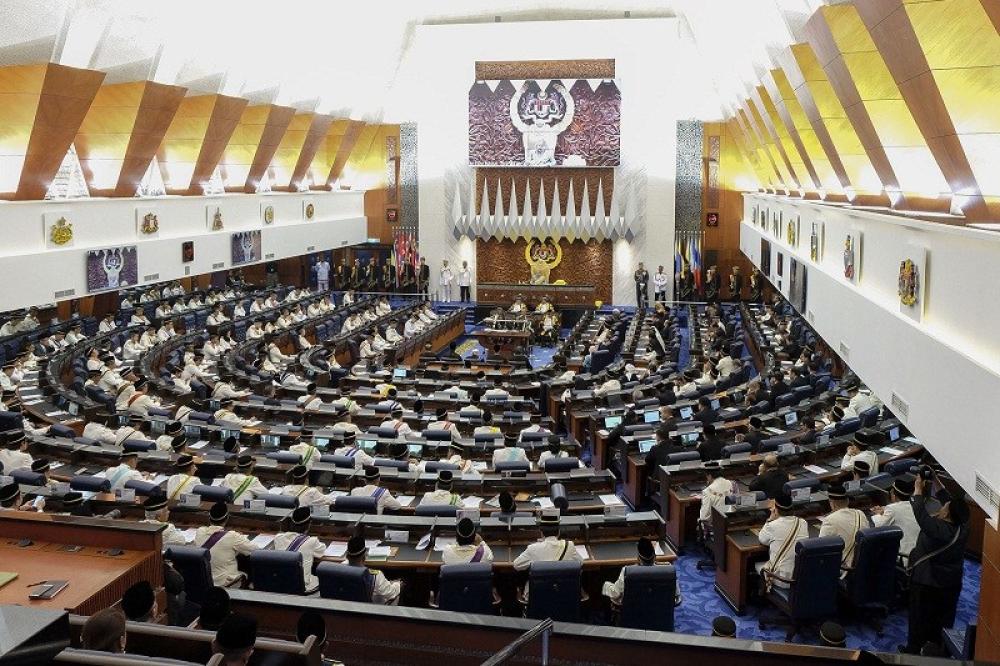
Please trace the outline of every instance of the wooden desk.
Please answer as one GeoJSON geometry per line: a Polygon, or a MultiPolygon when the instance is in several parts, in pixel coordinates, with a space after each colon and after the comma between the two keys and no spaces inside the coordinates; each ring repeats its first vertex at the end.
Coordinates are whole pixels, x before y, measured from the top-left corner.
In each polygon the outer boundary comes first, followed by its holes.
{"type": "MultiPolygon", "coordinates": [[[[508,305],[512,303],[518,295],[523,295],[529,304],[535,304],[541,300],[543,296],[548,296],[555,306],[591,306],[598,297],[596,287],[592,285],[541,285],[490,283],[479,283],[477,287],[477,303],[491,305],[495,304],[508,305]]],[[[603,299],[610,300],[609,296],[603,299]]]]}
{"type": "Polygon", "coordinates": [[[162,526],[134,522],[17,512],[1,512],[0,517],[0,562],[4,562],[3,569],[17,572],[20,576],[0,590],[0,604],[16,604],[47,609],[64,609],[83,614],[89,614],[115,604],[130,586],[145,579],[156,588],[162,586],[162,526]],[[26,585],[49,579],[69,580],[69,585],[52,600],[28,600],[26,585]],[[82,546],[76,553],[60,549],[65,545],[82,546]],[[125,550],[121,555],[113,556],[108,553],[113,547],[125,550]],[[22,538],[34,542],[25,548],[17,545],[22,538]]]}

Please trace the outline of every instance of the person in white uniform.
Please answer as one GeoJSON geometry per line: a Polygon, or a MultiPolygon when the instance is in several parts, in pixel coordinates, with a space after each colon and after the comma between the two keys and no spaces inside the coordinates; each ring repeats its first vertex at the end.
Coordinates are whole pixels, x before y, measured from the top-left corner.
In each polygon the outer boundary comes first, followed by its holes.
{"type": "Polygon", "coordinates": [[[0,465],[2,465],[3,473],[9,476],[11,471],[18,469],[30,469],[34,458],[27,451],[27,440],[23,432],[12,434],[4,444],[4,448],[0,449],[0,465]]]}
{"type": "Polygon", "coordinates": [[[197,528],[193,545],[209,550],[211,572],[214,585],[221,587],[229,587],[241,581],[245,576],[237,567],[237,555],[248,555],[259,548],[243,534],[233,530],[227,530],[225,526],[229,517],[229,510],[225,502],[218,502],[212,506],[209,516],[211,524],[197,528]]]}
{"type": "Polygon", "coordinates": [[[317,287],[320,292],[325,292],[329,291],[329,276],[331,267],[329,262],[325,257],[321,257],[316,263],[314,267],[317,279],[317,287]]]}
{"type": "Polygon", "coordinates": [[[228,474],[224,477],[223,485],[233,490],[233,502],[241,504],[244,498],[257,498],[267,494],[268,490],[253,473],[255,459],[250,455],[244,454],[237,458],[236,472],[228,474]]]}
{"type": "MultiPolygon", "coordinates": [[[[384,605],[398,605],[404,581],[389,581],[381,571],[375,569],[367,568],[368,575],[371,576],[372,603],[384,605]]],[[[347,565],[355,567],[366,567],[366,558],[368,550],[363,536],[355,536],[349,540],[347,550],[347,565]]]]}
{"type": "Polygon", "coordinates": [[[143,504],[145,516],[141,522],[156,525],[165,525],[162,535],[162,545],[164,549],[172,545],[185,546],[186,540],[183,533],[174,526],[169,520],[168,498],[164,496],[153,496],[147,498],[143,504]]]}
{"type": "Polygon", "coordinates": [[[360,469],[374,464],[374,458],[358,446],[356,442],[356,430],[345,429],[343,435],[343,445],[334,450],[334,455],[343,456],[347,456],[353,458],[355,463],[355,469],[360,469]]]}
{"type": "Polygon", "coordinates": [[[478,533],[474,521],[468,517],[464,517],[457,522],[455,542],[447,544],[442,551],[442,560],[444,564],[483,563],[489,563],[493,562],[494,557],[491,549],[478,533]]]}
{"type": "Polygon", "coordinates": [[[460,298],[461,302],[471,302],[471,286],[472,274],[467,261],[462,261],[462,267],[458,274],[458,282],[460,289],[460,298]]]}
{"type": "Polygon", "coordinates": [[[350,496],[361,497],[373,497],[376,501],[378,515],[381,514],[386,507],[393,510],[401,508],[401,503],[385,488],[379,486],[380,474],[378,467],[371,465],[364,466],[365,481],[365,485],[352,489],[350,496]]]}
{"type": "Polygon", "coordinates": [[[279,551],[297,552],[301,554],[305,589],[305,594],[311,594],[317,591],[319,587],[319,581],[312,571],[313,563],[315,559],[323,557],[326,547],[318,538],[309,534],[309,530],[311,522],[311,509],[306,506],[299,506],[292,513],[290,517],[290,530],[278,533],[275,537],[273,543],[274,550],[279,551]]]}
{"type": "Polygon", "coordinates": [[[123,488],[127,482],[133,480],[142,481],[146,478],[144,474],[136,469],[138,462],[138,453],[134,451],[124,451],[119,456],[120,463],[114,467],[108,468],[105,472],[105,478],[110,482],[110,488],[112,492],[123,488]]]}
{"type": "Polygon", "coordinates": [[[517,556],[513,562],[514,569],[521,571],[529,569],[532,562],[571,561],[583,561],[572,540],[561,539],[559,517],[557,512],[546,512],[537,520],[541,535],[541,539],[535,543],[529,544],[521,554],[517,556]]]}
{"type": "Polygon", "coordinates": [[[891,502],[883,507],[877,506],[872,508],[872,522],[877,527],[891,525],[899,527],[904,533],[900,543],[899,554],[904,560],[908,560],[910,553],[915,545],[920,532],[920,527],[916,520],[910,499],[913,493],[914,485],[912,478],[907,475],[895,480],[891,489],[890,498],[891,502]]]}
{"type": "Polygon", "coordinates": [[[451,302],[451,295],[452,283],[454,279],[454,274],[451,268],[450,268],[448,260],[443,260],[441,269],[440,270],[440,278],[439,283],[441,291],[441,299],[445,302],[451,302]]]}
{"type": "Polygon", "coordinates": [[[699,516],[699,520],[710,529],[713,508],[723,509],[725,505],[725,500],[727,496],[734,493],[734,484],[723,476],[723,470],[718,460],[712,460],[704,463],[703,467],[706,473],[708,484],[701,492],[701,502],[699,516]]]}
{"type": "Polygon", "coordinates": [[[757,570],[764,578],[765,586],[771,586],[787,588],[794,572],[796,542],[810,537],[806,520],[792,514],[793,503],[789,495],[782,494],[775,498],[771,514],[758,535],[759,542],[769,548],[769,559],[757,564],[757,570]]]}
{"type": "MultiPolygon", "coordinates": [[[[844,542],[844,548],[842,554],[842,567],[848,567],[852,565],[855,552],[855,543],[857,532],[870,526],[867,515],[862,511],[849,507],[849,500],[846,489],[842,484],[833,484],[828,489],[828,497],[832,512],[821,518],[819,537],[826,537],[839,536],[844,542]]],[[[848,572],[842,571],[841,577],[845,577],[848,572]]]]}
{"type": "MultiPolygon", "coordinates": [[[[619,576],[615,582],[606,581],[602,588],[602,594],[608,597],[613,607],[620,607],[625,594],[625,576],[627,567],[622,567],[619,576]]],[[[655,548],[651,540],[642,536],[637,543],[637,566],[657,566],[655,548]]],[[[679,592],[675,592],[675,606],[679,601],[679,592]]],[[[668,564],[658,566],[672,566],[668,564]]]]}
{"type": "Polygon", "coordinates": [[[281,494],[288,496],[296,497],[300,506],[307,507],[321,505],[329,506],[334,498],[323,493],[316,487],[309,485],[309,470],[303,465],[298,465],[289,470],[288,475],[292,483],[281,488],[281,494]]]}
{"type": "Polygon", "coordinates": [[[669,281],[669,277],[664,271],[664,267],[660,264],[657,271],[653,276],[654,292],[654,301],[665,302],[667,299],[667,286],[669,281]]]}
{"type": "Polygon", "coordinates": [[[461,496],[453,492],[453,472],[450,470],[442,470],[438,472],[438,477],[433,491],[429,491],[424,494],[420,502],[420,506],[462,506],[462,500],[461,496]]]}
{"type": "Polygon", "coordinates": [[[200,478],[195,474],[196,466],[196,462],[192,455],[185,454],[181,454],[174,463],[174,467],[177,471],[167,479],[167,498],[171,501],[178,501],[182,495],[192,493],[195,486],[201,483],[200,478]]]}
{"type": "Polygon", "coordinates": [[[855,435],[855,439],[849,444],[847,448],[841,464],[841,469],[847,471],[853,471],[857,462],[863,462],[869,464],[869,474],[874,474],[878,473],[878,459],[877,455],[874,451],[866,449],[866,444],[858,440],[855,435]]]}

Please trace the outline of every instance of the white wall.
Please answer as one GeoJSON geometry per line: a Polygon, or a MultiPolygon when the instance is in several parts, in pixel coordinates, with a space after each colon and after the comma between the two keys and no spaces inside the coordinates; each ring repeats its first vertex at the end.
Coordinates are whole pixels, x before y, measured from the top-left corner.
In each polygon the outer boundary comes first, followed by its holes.
{"type": "Polygon", "coordinates": [[[997,508],[985,505],[983,497],[974,492],[976,472],[994,488],[1000,488],[1000,444],[997,439],[995,417],[1000,406],[1000,264],[1000,234],[961,227],[910,220],[878,213],[757,194],[744,196],[744,218],[741,228],[741,250],[759,267],[761,235],[772,242],[771,273],[775,275],[777,252],[785,253],[784,292],[788,291],[790,255],[808,266],[807,319],[835,351],[846,344],[845,360],[885,403],[890,404],[893,393],[907,401],[909,416],[901,419],[988,512],[996,518],[997,508]],[[924,314],[919,323],[902,312],[896,292],[899,263],[912,247],[926,248],[927,262],[923,280],[924,314]],[[794,249],[787,244],[784,228],[776,238],[769,225],[766,231],[752,224],[753,206],[782,212],[786,224],[791,216],[801,216],[800,239],[794,249]],[[851,284],[843,276],[843,240],[851,230],[863,233],[859,283],[851,284]],[[825,250],[818,265],[809,259],[809,237],[813,220],[825,222],[825,250]]]}
{"type": "Polygon", "coordinates": [[[623,165],[616,170],[616,182],[621,186],[626,179],[636,192],[633,207],[624,214],[640,216],[639,233],[633,242],[617,241],[614,248],[614,303],[627,304],[635,302],[632,274],[638,261],[645,261],[647,267],[673,264],[676,120],[695,116],[701,110],[695,107],[710,94],[689,66],[693,53],[691,45],[680,37],[676,19],[624,19],[618,20],[523,22],[417,26],[417,41],[406,71],[415,75],[407,94],[419,100],[416,106],[418,128],[420,196],[420,247],[435,273],[444,258],[456,265],[467,259],[475,272],[475,244],[465,239],[456,241],[448,218],[450,211],[446,205],[445,172],[468,165],[468,91],[474,81],[474,63],[478,60],[547,60],[615,58],[617,82],[622,92],[621,148],[623,165]]]}
{"type": "Polygon", "coordinates": [[[327,249],[363,242],[367,236],[367,223],[363,210],[363,191],[339,192],[302,193],[233,194],[210,197],[167,197],[148,199],[98,199],[44,202],[0,202],[0,273],[6,278],[0,286],[0,311],[55,301],[54,292],[73,289],[75,298],[86,294],[85,254],[90,249],[119,245],[138,245],[139,283],[161,281],[210,272],[218,262],[228,269],[231,265],[230,233],[248,229],[262,229],[262,250],[266,259],[279,259],[327,249]],[[74,226],[73,246],[65,248],[46,248],[45,220],[62,214],[74,226]],[[138,233],[137,218],[152,210],[158,215],[160,231],[154,238],[138,233]],[[210,232],[205,211],[220,208],[224,224],[223,231],[210,232]],[[186,265],[181,260],[181,243],[194,240],[195,261],[186,265]],[[263,225],[261,208],[265,204],[274,206],[274,224],[263,225]],[[306,201],[314,204],[314,219],[306,223],[303,212],[306,201]],[[147,281],[142,278],[155,274],[159,277],[147,281]]]}

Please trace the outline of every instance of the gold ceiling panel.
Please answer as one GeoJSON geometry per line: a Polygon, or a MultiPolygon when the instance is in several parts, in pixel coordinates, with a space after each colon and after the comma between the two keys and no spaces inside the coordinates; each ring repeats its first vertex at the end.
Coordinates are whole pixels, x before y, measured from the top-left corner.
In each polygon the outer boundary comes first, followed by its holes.
{"type": "Polygon", "coordinates": [[[8,199],[13,197],[17,191],[45,77],[47,65],[36,65],[0,67],[0,198],[8,199]]]}
{"type": "MultiPolygon", "coordinates": [[[[933,2],[907,3],[905,9],[929,64],[932,70],[989,66],[1000,66],[1000,41],[997,37],[997,31],[979,0],[938,0],[933,2]]],[[[995,4],[997,0],[983,0],[995,4]]]]}
{"type": "Polygon", "coordinates": [[[220,163],[220,168],[227,191],[243,192],[246,182],[271,111],[271,104],[248,106],[244,110],[223,153],[220,163]]]}
{"type": "Polygon", "coordinates": [[[732,116],[732,120],[739,129],[742,144],[748,158],[758,171],[760,176],[761,184],[773,187],[777,181],[776,174],[761,149],[754,135],[745,124],[745,118],[741,109],[737,109],[732,116]]]}
{"type": "Polygon", "coordinates": [[[807,167],[799,147],[792,138],[778,110],[765,86],[758,86],[754,89],[755,94],[754,99],[763,113],[763,118],[769,131],[776,140],[776,146],[784,161],[786,166],[793,175],[799,188],[804,190],[813,188],[814,184],[810,176],[810,171],[807,167]]]}
{"type": "MultiPolygon", "coordinates": [[[[766,187],[773,186],[773,178],[761,163],[756,151],[749,146],[745,135],[743,129],[735,116],[726,122],[727,131],[732,136],[737,147],[744,159],[748,164],[756,178],[756,187],[766,187]]],[[[749,190],[754,188],[748,186],[745,189],[749,190]]]]}
{"type": "Polygon", "coordinates": [[[271,164],[272,184],[275,189],[286,189],[290,187],[294,171],[301,151],[310,129],[313,118],[316,114],[312,113],[297,113],[290,122],[275,153],[271,164]]]}
{"type": "MultiPolygon", "coordinates": [[[[334,186],[344,173],[349,159],[354,149],[359,142],[361,136],[367,126],[363,121],[350,120],[345,130],[343,137],[340,141],[334,161],[327,179],[327,185],[334,186]]],[[[345,181],[347,185],[351,185],[350,181],[345,181]]]]}
{"type": "Polygon", "coordinates": [[[773,165],[781,183],[789,190],[798,188],[798,183],[780,152],[773,137],[768,130],[762,117],[752,98],[744,101],[744,105],[747,111],[747,117],[751,126],[754,127],[764,149],[773,165]]]}
{"type": "Polygon", "coordinates": [[[164,136],[157,155],[167,193],[182,194],[188,192],[202,146],[214,112],[217,95],[199,95],[185,98],[181,103],[164,136]]]}
{"type": "Polygon", "coordinates": [[[309,174],[315,187],[326,187],[330,170],[336,158],[337,152],[347,129],[349,120],[345,119],[335,119],[330,126],[323,142],[317,151],[309,168],[309,174]]]}
{"type": "Polygon", "coordinates": [[[816,185],[828,192],[841,193],[843,188],[824,150],[821,142],[798,98],[784,70],[779,68],[770,71],[770,79],[773,83],[775,91],[787,112],[790,129],[797,138],[807,164],[812,167],[811,175],[818,181],[816,185]]]}
{"type": "MultiPolygon", "coordinates": [[[[807,150],[801,134],[802,130],[813,133],[807,119],[798,102],[782,70],[772,70],[762,79],[771,104],[778,116],[772,121],[783,126],[785,133],[789,136],[805,172],[810,177],[804,187],[817,190],[822,189],[822,181],[818,173],[811,154],[807,150]]],[[[814,141],[814,145],[819,145],[814,141]]]]}
{"type": "Polygon", "coordinates": [[[854,6],[850,2],[831,5],[824,5],[818,10],[823,16],[840,53],[845,54],[875,51],[876,47],[865,25],[860,19],[854,6]]]}

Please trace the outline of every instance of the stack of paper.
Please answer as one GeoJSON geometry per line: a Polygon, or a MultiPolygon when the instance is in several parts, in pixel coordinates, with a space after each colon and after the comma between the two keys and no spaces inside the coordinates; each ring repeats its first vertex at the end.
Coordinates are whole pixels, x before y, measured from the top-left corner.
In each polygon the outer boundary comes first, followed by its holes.
{"type": "Polygon", "coordinates": [[[332,542],[325,548],[324,557],[329,557],[342,558],[346,555],[348,544],[345,542],[332,542]]]}
{"type": "Polygon", "coordinates": [[[455,545],[456,541],[455,537],[448,537],[438,536],[435,540],[434,546],[434,550],[440,552],[444,550],[446,546],[451,545],[455,545]]]}
{"type": "Polygon", "coordinates": [[[550,497],[540,497],[532,500],[537,504],[539,508],[544,509],[549,509],[554,508],[554,504],[550,497]]]}
{"type": "Polygon", "coordinates": [[[581,560],[586,560],[590,559],[589,553],[585,545],[577,544],[576,543],[575,547],[578,554],[581,560]]]}
{"type": "Polygon", "coordinates": [[[613,494],[603,494],[599,495],[600,499],[604,505],[611,505],[622,504],[621,499],[617,495],[612,493],[613,494]]]}
{"type": "Polygon", "coordinates": [[[183,531],[182,534],[184,538],[186,543],[193,543],[197,532],[197,528],[190,528],[183,531]]]}
{"type": "Polygon", "coordinates": [[[479,497],[467,497],[463,499],[463,507],[469,509],[474,509],[479,507],[483,500],[483,498],[479,497]]]}
{"type": "Polygon", "coordinates": [[[251,542],[259,548],[263,549],[268,547],[274,541],[274,536],[272,535],[261,534],[253,538],[251,542]]]}
{"type": "Polygon", "coordinates": [[[415,496],[404,495],[400,495],[395,498],[400,502],[400,505],[404,507],[409,506],[415,500],[415,496]]]}
{"type": "Polygon", "coordinates": [[[810,472],[818,475],[821,474],[825,474],[827,470],[822,467],[815,465],[805,465],[803,468],[810,472]]]}

